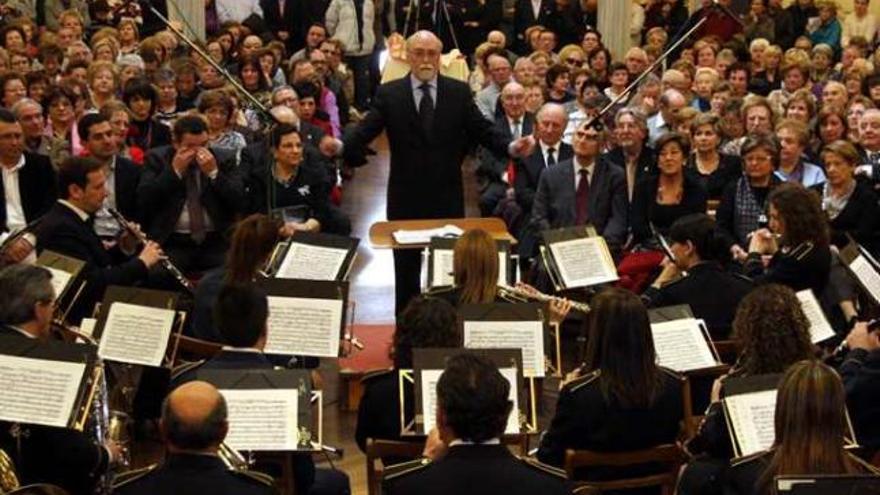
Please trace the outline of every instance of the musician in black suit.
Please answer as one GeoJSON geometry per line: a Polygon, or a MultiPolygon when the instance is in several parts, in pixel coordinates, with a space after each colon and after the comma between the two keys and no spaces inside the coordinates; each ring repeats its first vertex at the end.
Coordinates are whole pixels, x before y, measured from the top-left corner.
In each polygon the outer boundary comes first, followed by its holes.
{"type": "Polygon", "coordinates": [[[37,251],[50,250],[84,261],[83,275],[86,285],[70,315],[72,322],[78,323],[80,319],[91,311],[94,305],[102,296],[106,287],[110,285],[132,285],[145,279],[148,270],[159,262],[164,254],[156,242],[147,242],[137,257],[129,257],[135,250],[137,242],[129,232],[124,232],[110,251],[106,248],[92,226],[94,215],[102,206],[107,195],[106,186],[106,170],[104,165],[92,158],[73,157],[64,161],[59,168],[58,183],[61,197],[46,214],[36,230],[37,251]]]}
{"type": "Polygon", "coordinates": [[[305,42],[305,24],[306,20],[304,3],[300,0],[260,0],[260,4],[263,14],[263,18],[267,26],[278,39],[285,43],[288,53],[292,54],[303,47],[305,42]]]}
{"type": "Polygon", "coordinates": [[[173,145],[153,149],[147,155],[140,183],[137,190],[139,211],[143,213],[142,219],[148,237],[162,244],[171,259],[184,273],[209,269],[221,265],[226,247],[224,235],[237,216],[244,211],[246,199],[244,184],[233,155],[220,149],[207,147],[208,135],[206,122],[198,116],[185,116],[176,120],[173,131],[173,145]]]}
{"type": "Polygon", "coordinates": [[[551,229],[590,224],[603,236],[610,247],[623,245],[627,232],[627,211],[626,184],[623,170],[606,161],[598,154],[603,134],[584,123],[576,131],[573,140],[574,158],[557,164],[545,170],[540,179],[532,210],[532,228],[537,232],[551,229]],[[579,192],[586,195],[586,200],[578,200],[579,192]],[[588,182],[582,185],[585,176],[588,182]]]}
{"type": "Polygon", "coordinates": [[[108,185],[107,196],[102,206],[95,214],[95,231],[101,238],[112,239],[121,234],[122,228],[109,212],[109,208],[115,209],[130,221],[137,221],[139,217],[137,213],[137,188],[140,178],[141,169],[130,160],[116,154],[118,148],[114,135],[114,131],[108,117],[95,113],[83,115],[77,125],[80,139],[89,155],[102,163],[105,167],[105,174],[108,185]]]}
{"type": "MultiPolygon", "coordinates": [[[[497,157],[487,150],[480,148],[479,158],[480,162],[477,169],[477,178],[481,193],[480,200],[480,208],[482,216],[489,216],[494,213],[497,205],[504,197],[511,186],[505,176],[510,161],[505,157],[497,157]]],[[[533,114],[527,112],[525,108],[526,95],[523,86],[515,82],[510,82],[503,87],[499,97],[503,114],[495,118],[495,128],[509,140],[533,133],[535,119],[533,114]]]]}
{"type": "MultiPolygon", "coordinates": [[[[25,151],[22,127],[17,121],[12,113],[4,109],[0,109],[0,168],[2,168],[2,180],[0,180],[0,190],[3,194],[3,201],[0,201],[0,232],[10,232],[21,229],[41,216],[51,207],[57,197],[56,174],[47,156],[33,154],[25,151]]],[[[33,252],[35,240],[31,235],[26,235],[11,243],[0,255],[0,261],[10,263],[20,262],[33,252]]]]}
{"type": "Polygon", "coordinates": [[[528,495],[541,494],[549,495],[570,493],[563,471],[530,460],[517,458],[500,442],[512,405],[508,398],[510,385],[490,360],[470,354],[460,354],[449,359],[445,369],[437,384],[437,427],[429,436],[425,450],[431,461],[423,459],[386,468],[382,492],[389,495],[425,495],[463,493],[528,495]]]}
{"type": "MultiPolygon", "coordinates": [[[[210,359],[184,365],[177,368],[173,371],[171,386],[173,390],[188,382],[196,381],[198,370],[234,370],[275,369],[274,363],[263,353],[267,337],[268,304],[267,295],[253,284],[238,285],[230,284],[221,289],[214,308],[214,321],[226,345],[220,353],[210,359]]],[[[310,454],[293,455],[293,467],[297,493],[323,494],[332,495],[348,493],[348,479],[341,471],[324,469],[316,470],[310,454]]]]}
{"type": "Polygon", "coordinates": [[[856,324],[845,340],[849,350],[844,361],[838,369],[845,386],[848,411],[851,416],[855,434],[868,457],[880,450],[880,406],[875,399],[880,391],[880,337],[880,333],[869,330],[866,323],[862,322],[856,324]]]}
{"type": "Polygon", "coordinates": [[[549,26],[554,13],[554,5],[553,0],[539,0],[537,10],[532,0],[517,0],[515,6],[513,31],[517,37],[515,47],[515,51],[520,55],[527,55],[531,50],[528,39],[525,39],[524,34],[529,27],[536,25],[549,26]]]}
{"type": "MultiPolygon", "coordinates": [[[[418,31],[407,40],[407,53],[413,69],[407,76],[381,86],[372,101],[370,110],[360,123],[346,133],[344,140],[344,155],[351,164],[363,164],[366,146],[385,129],[388,136],[391,158],[387,205],[388,220],[446,218],[459,218],[464,216],[461,164],[472,142],[480,144],[499,156],[527,154],[535,143],[529,136],[509,143],[479,111],[466,84],[438,74],[443,45],[435,35],[426,31],[418,31]]],[[[410,298],[419,292],[420,253],[414,250],[396,250],[394,254],[396,282],[396,310],[402,310],[410,298]]]]}
{"type": "Polygon", "coordinates": [[[218,456],[219,448],[229,430],[227,405],[221,393],[211,384],[199,381],[181,386],[166,399],[163,405],[160,426],[166,449],[165,458],[162,463],[119,475],[113,481],[113,493],[119,495],[147,495],[161,493],[199,493],[219,495],[276,495],[278,491],[271,477],[259,472],[228,468],[218,456]]]}
{"type": "MultiPolygon", "coordinates": [[[[70,429],[32,425],[16,424],[0,421],[0,448],[12,458],[21,484],[47,483],[57,485],[72,493],[93,493],[99,477],[105,473],[112,461],[112,456],[118,454],[118,448],[110,442],[107,449],[85,433],[70,429]]],[[[51,282],[51,273],[44,268],[32,265],[19,264],[7,267],[0,272],[0,337],[43,340],[48,338],[54,310],[55,296],[51,282]]]]}

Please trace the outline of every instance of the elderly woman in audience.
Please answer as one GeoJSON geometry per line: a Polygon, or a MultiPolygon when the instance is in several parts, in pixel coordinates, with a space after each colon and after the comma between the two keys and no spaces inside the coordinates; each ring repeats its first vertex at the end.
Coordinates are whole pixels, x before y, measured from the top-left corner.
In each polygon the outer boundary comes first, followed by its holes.
{"type": "Polygon", "coordinates": [[[845,450],[846,438],[849,434],[849,421],[846,410],[844,387],[840,377],[833,369],[820,362],[808,360],[793,364],[783,376],[778,389],[774,419],[775,439],[771,448],[733,465],[728,473],[725,492],[734,495],[762,495],[776,493],[775,477],[785,475],[808,477],[818,475],[854,475],[861,474],[880,475],[879,470],[845,450]]]}
{"type": "Polygon", "coordinates": [[[26,80],[24,76],[17,72],[8,72],[0,76],[0,88],[2,88],[2,106],[10,110],[14,104],[23,98],[27,97],[26,80]]]}
{"type": "Polygon", "coordinates": [[[235,109],[234,102],[224,89],[204,91],[200,98],[198,109],[206,118],[208,125],[209,142],[212,146],[229,150],[238,155],[247,144],[243,135],[232,129],[232,119],[235,109]]]}
{"type": "Polygon", "coordinates": [[[741,350],[735,365],[726,375],[718,379],[713,387],[711,404],[695,437],[686,444],[686,448],[694,457],[684,469],[679,481],[678,494],[683,495],[696,495],[706,493],[721,493],[721,485],[729,461],[734,455],[721,401],[726,395],[725,381],[730,378],[742,378],[783,373],[793,364],[802,360],[813,358],[813,349],[810,341],[809,324],[797,297],[791,289],[780,285],[771,284],[756,289],[746,295],[738,306],[733,324],[733,337],[741,350]]]}
{"type": "Polygon", "coordinates": [[[87,73],[87,81],[91,97],[91,101],[94,109],[100,109],[106,102],[116,99],[118,91],[118,76],[113,62],[97,61],[91,64],[87,73]]]}
{"type": "MultiPolygon", "coordinates": [[[[570,376],[560,392],[555,414],[547,431],[542,438],[537,455],[540,461],[556,466],[563,466],[567,449],[584,449],[601,452],[631,451],[674,442],[680,432],[680,423],[683,417],[682,378],[675,373],[658,365],[647,311],[638,296],[628,291],[611,288],[593,298],[584,364],[570,376]]],[[[618,470],[589,473],[607,480],[632,474],[618,470]]]]}
{"type": "Polygon", "coordinates": [[[823,105],[818,114],[816,124],[818,139],[814,139],[813,148],[813,155],[817,157],[820,156],[821,149],[826,145],[838,140],[846,139],[848,133],[847,120],[842,107],[823,105]]]}
{"type": "Polygon", "coordinates": [[[76,120],[75,107],[79,98],[68,85],[57,85],[49,89],[44,100],[44,111],[47,117],[47,134],[49,138],[49,144],[48,155],[56,168],[65,159],[73,154],[73,143],[79,141],[76,129],[76,120]]]}
{"type": "Polygon", "coordinates": [[[688,156],[687,171],[695,176],[707,192],[710,199],[719,199],[729,183],[737,180],[742,175],[742,162],[739,157],[720,153],[721,129],[720,117],[707,112],[696,117],[691,125],[691,140],[695,152],[688,156]]]}
{"type": "Polygon", "coordinates": [[[731,253],[735,258],[744,258],[746,254],[745,248],[748,244],[751,233],[767,222],[767,199],[772,189],[782,182],[774,173],[778,160],[778,147],[772,138],[760,135],[747,138],[742,147],[742,154],[744,165],[744,175],[728,185],[723,192],[716,216],[719,228],[728,236],[731,253]]]}
{"type": "Polygon", "coordinates": [[[847,139],[854,144],[859,144],[859,123],[863,114],[867,110],[877,108],[872,100],[866,96],[859,94],[850,99],[846,109],[847,129],[848,127],[847,139]]]}
{"type": "Polygon", "coordinates": [[[783,181],[800,183],[807,188],[825,182],[825,175],[820,166],[804,161],[804,153],[808,146],[810,137],[808,128],[803,122],[786,118],[776,125],[776,136],[780,145],[779,164],[776,173],[783,181]]]}
{"type": "Polygon", "coordinates": [[[798,120],[807,125],[808,129],[812,127],[813,119],[816,112],[816,100],[812,93],[807,89],[802,89],[795,91],[789,99],[784,107],[784,118],[798,120]]]}

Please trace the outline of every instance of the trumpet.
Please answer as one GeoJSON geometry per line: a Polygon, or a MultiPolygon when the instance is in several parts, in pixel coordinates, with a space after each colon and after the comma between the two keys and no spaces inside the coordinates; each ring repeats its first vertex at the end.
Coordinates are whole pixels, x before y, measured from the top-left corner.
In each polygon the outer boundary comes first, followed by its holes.
{"type": "MultiPolygon", "coordinates": [[[[108,207],[108,211],[114,218],[120,226],[132,235],[142,244],[146,244],[149,240],[144,234],[137,229],[119,212],[115,209],[108,207]]],[[[173,263],[170,259],[164,258],[161,262],[163,267],[186,289],[193,294],[195,287],[173,263]]]]}
{"type": "MultiPolygon", "coordinates": [[[[522,288],[499,284],[498,289],[502,292],[519,298],[530,299],[541,302],[550,302],[559,298],[542,293],[538,291],[530,291],[522,288]]],[[[571,301],[571,308],[576,311],[585,314],[589,313],[591,307],[586,303],[575,301],[571,301]]]]}

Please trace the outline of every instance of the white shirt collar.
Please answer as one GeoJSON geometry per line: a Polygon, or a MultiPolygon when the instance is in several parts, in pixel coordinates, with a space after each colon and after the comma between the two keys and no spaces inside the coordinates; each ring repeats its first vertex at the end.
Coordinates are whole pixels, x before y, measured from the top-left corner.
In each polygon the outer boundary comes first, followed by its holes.
{"type": "Polygon", "coordinates": [[[62,204],[72,210],[83,222],[87,221],[90,215],[84,211],[74,205],[68,201],[63,199],[59,199],[58,202],[62,204]]]}
{"type": "Polygon", "coordinates": [[[8,325],[8,328],[12,328],[11,329],[16,331],[22,335],[30,339],[37,339],[37,337],[24,330],[19,327],[12,325],[8,325]]]}
{"type": "Polygon", "coordinates": [[[22,168],[23,168],[26,162],[24,153],[23,152],[17,162],[11,169],[5,166],[6,165],[2,166],[3,170],[7,172],[12,173],[18,172],[22,168]]]}
{"type": "Polygon", "coordinates": [[[411,72],[410,76],[411,82],[414,90],[419,90],[421,85],[427,82],[432,90],[436,90],[438,83],[438,77],[436,76],[432,79],[428,81],[422,81],[415,77],[411,72]]]}
{"type": "Polygon", "coordinates": [[[223,351],[241,352],[248,353],[262,354],[264,352],[259,349],[248,347],[236,347],[224,345],[222,348],[223,351]]]}
{"type": "Polygon", "coordinates": [[[590,163],[583,167],[576,156],[572,161],[573,162],[573,166],[575,177],[577,177],[579,173],[579,170],[583,168],[587,170],[588,176],[591,177],[593,172],[595,168],[595,159],[590,163]]]}
{"type": "Polygon", "coordinates": [[[462,445],[462,446],[485,445],[500,445],[500,438],[496,437],[483,442],[477,443],[460,439],[456,439],[451,441],[448,446],[451,447],[462,445]]]}

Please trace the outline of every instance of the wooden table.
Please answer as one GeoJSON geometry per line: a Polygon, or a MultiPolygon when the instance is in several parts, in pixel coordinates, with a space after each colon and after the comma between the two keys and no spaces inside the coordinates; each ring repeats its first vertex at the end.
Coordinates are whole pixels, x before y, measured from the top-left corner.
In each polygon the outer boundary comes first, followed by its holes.
{"type": "Polygon", "coordinates": [[[515,245],[516,240],[507,230],[506,225],[502,219],[495,217],[479,218],[437,219],[413,220],[406,220],[384,221],[375,223],[370,227],[369,234],[370,241],[373,247],[378,248],[405,249],[422,249],[428,244],[398,244],[393,237],[393,232],[400,230],[417,230],[441,228],[446,225],[455,225],[463,230],[480,229],[486,231],[496,240],[505,240],[515,245]]]}

